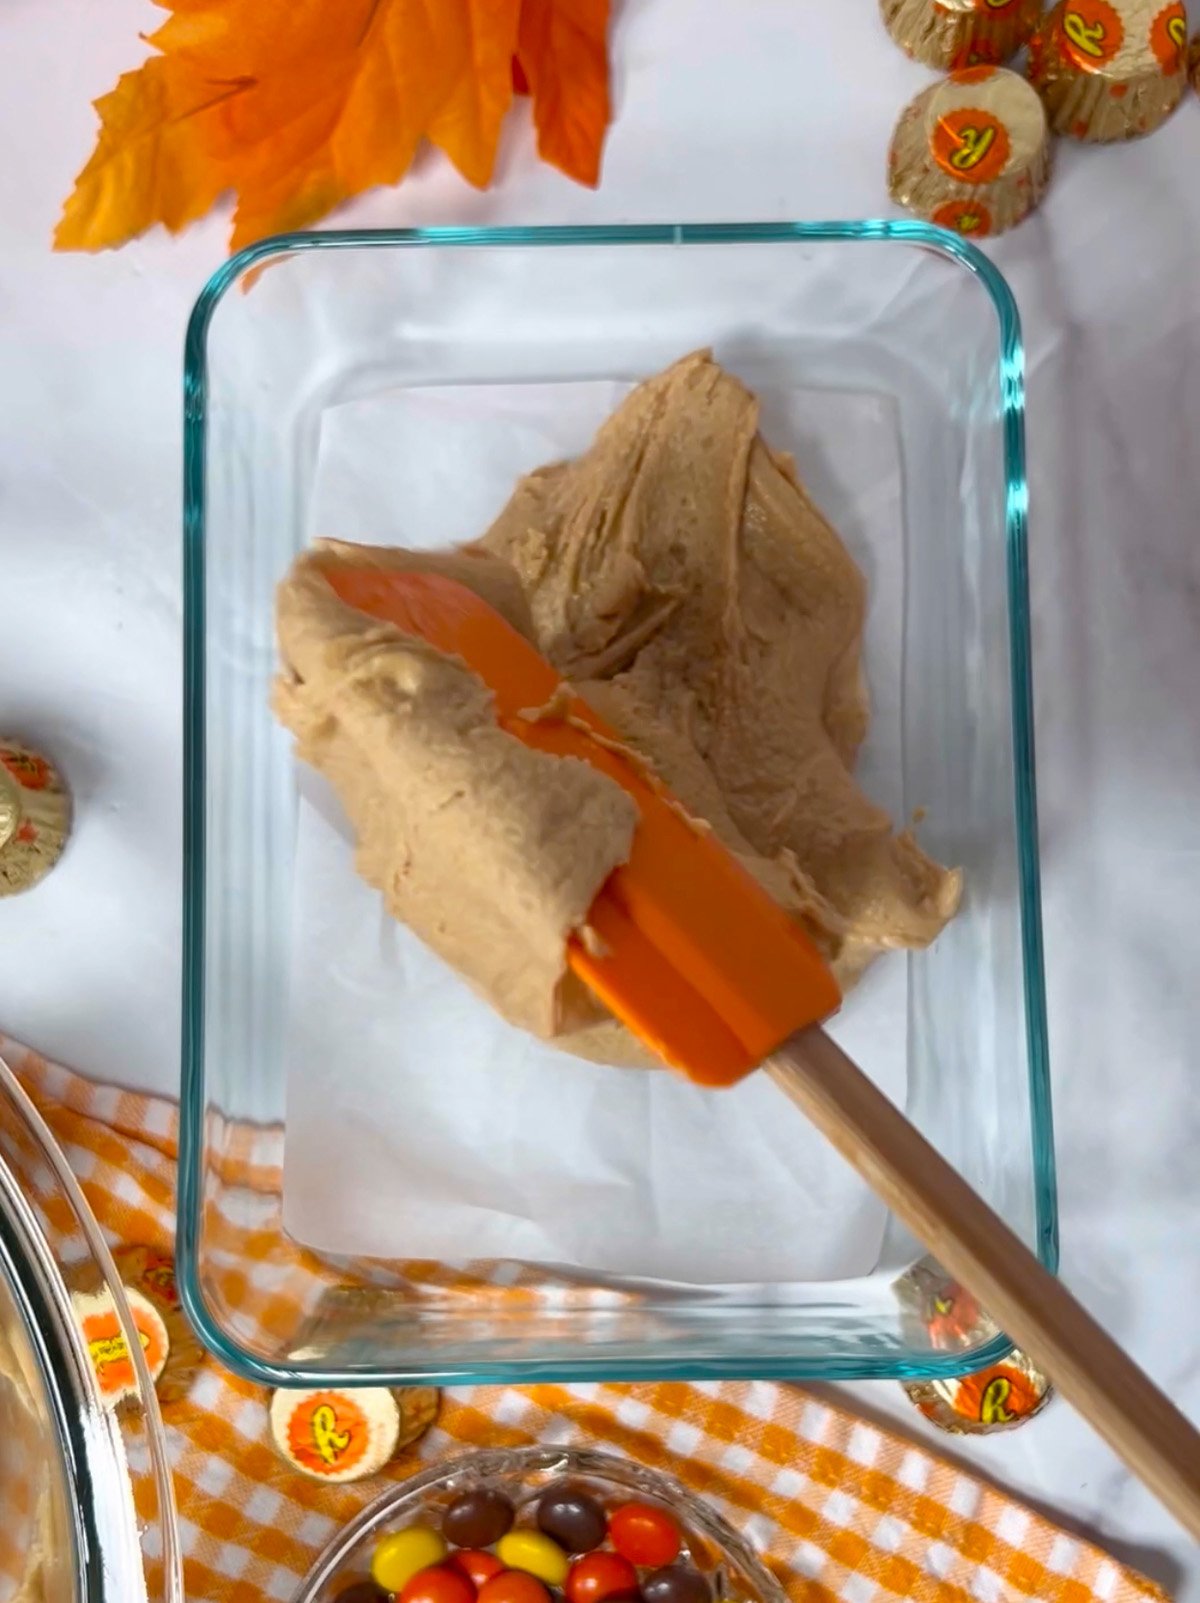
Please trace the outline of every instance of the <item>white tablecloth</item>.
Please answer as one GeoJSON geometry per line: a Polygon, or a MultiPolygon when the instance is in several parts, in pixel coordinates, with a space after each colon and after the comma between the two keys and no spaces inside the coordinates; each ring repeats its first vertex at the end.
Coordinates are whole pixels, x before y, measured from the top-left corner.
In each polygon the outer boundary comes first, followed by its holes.
{"type": "MultiPolygon", "coordinates": [[[[1193,980],[1200,870],[1200,103],[1192,96],[1166,129],[1147,141],[1112,150],[1065,148],[1044,211],[990,248],[1018,294],[1029,348],[1034,618],[1047,955],[1066,1280],[1194,1416],[1200,1416],[1200,1091],[1200,990],[1193,980]]],[[[209,218],[176,242],[161,233],[102,258],[51,256],[47,244],[58,206],[94,139],[93,99],[136,59],[159,13],[139,0],[4,0],[0,27],[0,728],[30,732],[64,759],[80,815],[71,854],[35,896],[0,904],[0,1024],[83,1070],[170,1092],[176,1088],[180,917],[180,375],[183,326],[194,295],[223,254],[228,220],[209,218]]],[[[729,5],[623,0],[614,39],[617,117],[600,192],[584,192],[535,162],[520,113],[505,135],[497,188],[480,196],[430,156],[401,190],[368,195],[341,219],[357,225],[854,217],[887,213],[883,160],[897,110],[929,78],[886,40],[872,0],[741,0],[729,5]]],[[[1192,1603],[1200,1603],[1200,1555],[1080,1421],[1060,1404],[1015,1436],[935,1443],[1107,1545],[1192,1603]]],[[[847,1387],[859,1405],[917,1433],[926,1431],[895,1386],[847,1387]]]]}

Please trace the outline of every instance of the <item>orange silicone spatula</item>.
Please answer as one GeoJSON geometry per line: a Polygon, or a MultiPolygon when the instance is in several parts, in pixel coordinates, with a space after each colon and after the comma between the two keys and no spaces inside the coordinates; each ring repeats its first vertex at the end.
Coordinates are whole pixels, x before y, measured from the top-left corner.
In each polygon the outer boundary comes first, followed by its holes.
{"type": "Polygon", "coordinates": [[[330,562],[326,577],[342,600],[460,657],[478,673],[494,693],[498,723],[526,745],[555,755],[580,757],[613,778],[635,798],[641,815],[628,865],[613,872],[594,903],[587,922],[600,939],[589,952],[578,939],[569,944],[569,964],[615,1014],[664,1060],[706,1086],[729,1085],[756,1069],[771,1050],[795,1031],[833,1013],[841,1002],[838,987],[811,941],[724,848],[688,817],[622,748],[618,736],[565,683],[535,647],[470,590],[441,575],[330,562]],[[532,716],[556,700],[553,715],[532,716]]]}
{"type": "Polygon", "coordinates": [[[989,1312],[1196,1537],[1200,1537],[1200,1434],[914,1127],[818,1026],[841,1001],[837,987],[813,943],[711,835],[694,823],[528,641],[471,590],[442,575],[331,560],[322,571],[345,603],[461,658],[494,692],[498,723],[517,739],[542,751],[581,758],[611,776],[637,803],[640,815],[629,863],[611,874],[593,904],[588,922],[601,939],[590,953],[577,939],[569,942],[568,963],[614,1014],[667,1062],[707,1086],[729,1086],[761,1065],[954,1277],[972,1290],[989,1312]]]}

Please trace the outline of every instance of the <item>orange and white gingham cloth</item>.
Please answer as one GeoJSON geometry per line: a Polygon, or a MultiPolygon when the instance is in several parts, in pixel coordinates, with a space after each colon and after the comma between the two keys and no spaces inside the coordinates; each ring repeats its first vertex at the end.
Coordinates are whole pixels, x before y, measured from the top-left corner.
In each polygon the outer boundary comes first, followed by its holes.
{"type": "MultiPolygon", "coordinates": [[[[1161,1603],[1163,1592],[1109,1557],[948,1463],[789,1386],[759,1383],[474,1387],[448,1392],[436,1428],[374,1480],[347,1487],[320,1485],[297,1475],[270,1445],[266,1392],[209,1364],[200,1372],[187,1399],[166,1411],[190,1603],[246,1603],[290,1599],[316,1554],[338,1528],[384,1488],[425,1464],[467,1447],[590,1442],[671,1472],[713,1501],[763,1555],[798,1603],[888,1603],[903,1597],[926,1603],[1161,1603]]],[[[175,1104],[92,1084],[0,1038],[0,1047],[53,1130],[111,1244],[144,1244],[170,1251],[173,1243],[177,1123],[175,1104]]],[[[278,1265],[279,1235],[243,1224],[239,1285],[278,1265]]],[[[262,1131],[263,1162],[254,1161],[256,1138],[247,1132],[245,1185],[250,1193],[278,1191],[278,1131],[262,1131]]]]}

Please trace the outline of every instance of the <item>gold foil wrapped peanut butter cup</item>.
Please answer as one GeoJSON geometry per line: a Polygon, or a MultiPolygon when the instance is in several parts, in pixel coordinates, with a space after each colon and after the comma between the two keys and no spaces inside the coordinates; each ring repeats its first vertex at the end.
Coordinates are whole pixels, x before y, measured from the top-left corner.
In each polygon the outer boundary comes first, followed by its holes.
{"type": "MultiPolygon", "coordinates": [[[[1004,1359],[972,1374],[903,1383],[907,1397],[931,1423],[952,1434],[985,1434],[1017,1428],[1040,1413],[1053,1394],[1049,1381],[1024,1353],[1014,1349],[1004,1359]]],[[[980,1343],[993,1340],[1000,1331],[971,1292],[947,1275],[935,1259],[926,1257],[911,1267],[895,1284],[904,1331],[913,1344],[926,1344],[937,1352],[962,1355],[965,1364],[980,1343]]]]}
{"type": "Polygon", "coordinates": [[[1041,20],[1042,0],[881,0],[882,20],[895,41],[913,58],[940,70],[958,69],[975,65],[997,65],[1010,59],[1028,40],[1041,20]]]}
{"type": "Polygon", "coordinates": [[[1016,1429],[1040,1413],[1052,1397],[1052,1385],[1024,1353],[1014,1349],[1006,1359],[974,1374],[941,1380],[905,1383],[904,1389],[910,1400],[929,1421],[950,1434],[979,1435],[1016,1429]]]}
{"type": "Polygon", "coordinates": [[[0,897],[30,889],[49,872],[61,855],[69,833],[71,814],[70,798],[60,774],[45,756],[14,740],[0,737],[0,897]]]}
{"type": "Polygon", "coordinates": [[[1171,114],[1186,91],[1188,69],[1188,20],[1184,0],[1061,0],[1050,9],[1030,42],[1030,77],[1046,107],[1051,127],[1058,133],[1093,142],[1113,142],[1152,132],[1171,114]]]}
{"type": "Polygon", "coordinates": [[[126,1245],[113,1248],[114,1262],[124,1284],[145,1298],[158,1312],[166,1329],[169,1345],[166,1362],[156,1380],[156,1390],[160,1403],[168,1411],[187,1400],[192,1384],[206,1361],[206,1354],[183,1311],[175,1280],[173,1259],[168,1253],[143,1245],[126,1245]]]}
{"type": "Polygon", "coordinates": [[[889,187],[893,199],[918,215],[969,237],[987,237],[1018,224],[1039,202],[1049,180],[1050,140],[1045,111],[1036,93],[1021,76],[1004,68],[977,67],[960,70],[922,92],[903,112],[893,137],[889,158],[889,187]]]}
{"type": "Polygon", "coordinates": [[[299,1391],[275,1391],[269,1409],[271,1432],[277,1448],[293,1467],[311,1478],[345,1484],[375,1476],[402,1451],[420,1439],[432,1426],[439,1408],[440,1392],[432,1387],[374,1388],[334,1388],[299,1391]]]}

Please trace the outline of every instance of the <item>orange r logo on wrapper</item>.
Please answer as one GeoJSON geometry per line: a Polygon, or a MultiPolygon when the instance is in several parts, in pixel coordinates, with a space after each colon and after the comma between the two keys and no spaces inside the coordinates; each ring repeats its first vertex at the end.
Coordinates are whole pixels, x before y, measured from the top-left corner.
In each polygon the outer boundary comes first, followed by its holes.
{"type": "Polygon", "coordinates": [[[1090,72],[1100,71],[1116,57],[1124,40],[1124,27],[1120,17],[1108,0],[1071,0],[1060,20],[1061,44],[1064,52],[1079,69],[1090,72]]]}
{"type": "MultiPolygon", "coordinates": [[[[114,1311],[113,1318],[116,1329],[93,1335],[88,1339],[88,1349],[102,1393],[107,1394],[135,1384],[136,1374],[125,1337],[114,1311]]],[[[148,1345],[148,1339],[143,1332],[138,1334],[144,1351],[148,1345]]]]}
{"type": "Polygon", "coordinates": [[[931,219],[938,226],[949,229],[969,238],[981,238],[990,235],[992,227],[991,217],[986,207],[967,201],[955,200],[944,203],[935,210],[931,219]]]}
{"type": "Polygon", "coordinates": [[[1187,19],[1184,5],[1178,1],[1163,8],[1155,18],[1151,30],[1151,46],[1165,74],[1172,75],[1183,70],[1186,62],[1187,46],[1187,19]]]}
{"type": "MultiPolygon", "coordinates": [[[[101,1397],[114,1399],[137,1387],[137,1373],[116,1306],[109,1301],[87,1311],[80,1319],[80,1328],[93,1366],[101,1397]]],[[[130,1310],[137,1338],[152,1374],[156,1373],[165,1361],[164,1332],[156,1315],[148,1325],[148,1312],[135,1304],[130,1310]]]]}
{"type": "Polygon", "coordinates": [[[1043,1398],[1020,1370],[1001,1364],[960,1381],[954,1404],[955,1410],[973,1421],[994,1427],[1013,1424],[1035,1413],[1041,1404],[1043,1398]]]}
{"type": "Polygon", "coordinates": [[[318,1475],[348,1471],[364,1456],[368,1445],[369,1426],[365,1416],[343,1393],[317,1393],[296,1409],[288,1423],[288,1447],[295,1461],[311,1473],[318,1475]]]}
{"type": "Polygon", "coordinates": [[[1007,129],[1001,121],[990,113],[972,108],[961,108],[939,116],[932,138],[932,151],[939,165],[954,178],[967,183],[988,183],[1002,175],[1010,157],[1011,145],[1007,129]]]}
{"type": "Polygon", "coordinates": [[[1007,1424],[1012,1422],[1017,1416],[1006,1407],[1012,1393],[1012,1383],[1006,1376],[996,1376],[984,1390],[979,1417],[983,1424],[1007,1424]]]}

